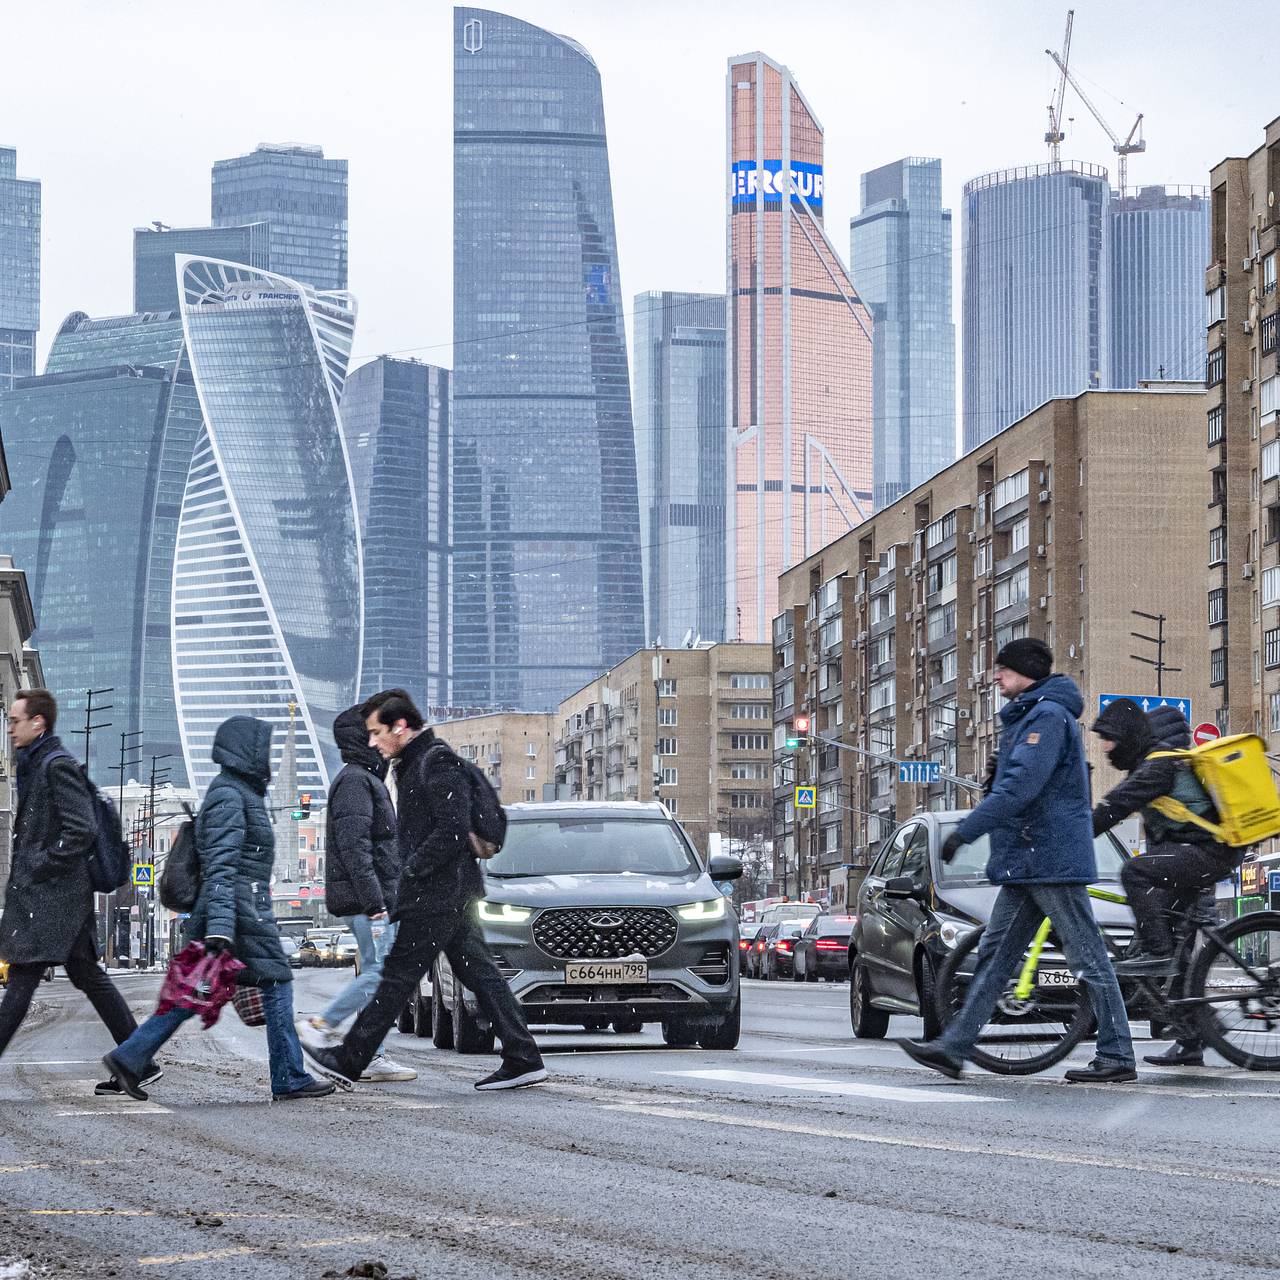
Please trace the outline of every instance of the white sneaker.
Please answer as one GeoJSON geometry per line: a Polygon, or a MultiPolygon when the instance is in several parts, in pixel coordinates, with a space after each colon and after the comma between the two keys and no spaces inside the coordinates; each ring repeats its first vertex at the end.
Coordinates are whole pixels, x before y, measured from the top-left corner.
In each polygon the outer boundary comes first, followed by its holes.
{"type": "Polygon", "coordinates": [[[360,1077],[361,1082],[399,1082],[416,1080],[418,1074],[415,1069],[398,1064],[380,1053],[368,1065],[360,1077]]]}
{"type": "Polygon", "coordinates": [[[339,1032],[318,1015],[308,1017],[299,1015],[295,1020],[295,1025],[302,1043],[319,1047],[332,1048],[341,1043],[342,1038],[339,1032]]]}

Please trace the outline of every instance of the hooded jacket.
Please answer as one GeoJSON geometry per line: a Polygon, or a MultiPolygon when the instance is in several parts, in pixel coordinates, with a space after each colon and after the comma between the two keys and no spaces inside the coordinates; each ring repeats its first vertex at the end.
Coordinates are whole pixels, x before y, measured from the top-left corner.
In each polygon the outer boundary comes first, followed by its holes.
{"type": "Polygon", "coordinates": [[[335,718],[334,735],[344,763],[329,789],[326,813],[326,902],[329,911],[338,916],[376,915],[388,909],[394,901],[400,869],[395,812],[384,782],[385,763],[377,752],[368,746],[368,732],[359,708],[350,708],[335,718]]]}
{"type": "Polygon", "coordinates": [[[967,843],[989,833],[991,848],[986,872],[992,884],[1088,884],[1097,878],[1090,814],[1088,774],[1077,720],[1084,706],[1078,689],[1072,679],[1056,673],[1033,685],[1001,708],[1002,730],[991,793],[958,824],[957,833],[967,843]]]}
{"type": "Polygon", "coordinates": [[[242,986],[292,981],[272,911],[270,883],[274,859],[274,836],[264,799],[270,776],[271,725],[252,717],[236,716],[224,721],[216,732],[211,757],[222,769],[209,786],[196,818],[195,835],[201,874],[200,891],[185,930],[188,941],[215,937],[229,941],[235,956],[247,967],[237,977],[242,986]]]}
{"type": "Polygon", "coordinates": [[[1106,794],[1093,810],[1094,833],[1106,832],[1130,815],[1140,810],[1149,845],[1171,843],[1199,845],[1233,858],[1231,851],[1194,824],[1176,822],[1150,807],[1151,800],[1170,795],[1209,820],[1217,820],[1214,805],[1188,764],[1171,759],[1151,758],[1152,753],[1185,749],[1191,745],[1188,724],[1176,707],[1164,706],[1147,713],[1132,699],[1118,699],[1104,708],[1091,727],[1094,733],[1116,744],[1108,757],[1112,765],[1128,773],[1126,779],[1106,794]]]}

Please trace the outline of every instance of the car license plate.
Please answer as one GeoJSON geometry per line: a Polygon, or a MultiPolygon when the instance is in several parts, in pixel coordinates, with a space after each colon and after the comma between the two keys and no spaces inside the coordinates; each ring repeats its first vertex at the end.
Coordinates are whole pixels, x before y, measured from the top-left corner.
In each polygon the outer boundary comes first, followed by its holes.
{"type": "Polygon", "coordinates": [[[642,984],[648,981],[648,962],[622,961],[600,962],[577,961],[566,963],[565,978],[566,984],[594,985],[613,984],[642,984]]]}
{"type": "Polygon", "coordinates": [[[1037,969],[1037,985],[1041,987],[1073,987],[1077,985],[1077,979],[1071,971],[1064,969],[1037,969]]]}

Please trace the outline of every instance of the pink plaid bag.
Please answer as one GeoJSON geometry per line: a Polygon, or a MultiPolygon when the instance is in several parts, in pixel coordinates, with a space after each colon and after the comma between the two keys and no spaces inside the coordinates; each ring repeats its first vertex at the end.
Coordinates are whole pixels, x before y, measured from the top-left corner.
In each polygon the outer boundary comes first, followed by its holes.
{"type": "Polygon", "coordinates": [[[209,955],[200,941],[192,941],[171,959],[161,990],[156,1012],[162,1014],[174,1008],[190,1009],[198,1013],[206,1030],[215,1024],[224,1005],[234,997],[237,990],[236,975],[246,967],[228,951],[209,955]]]}

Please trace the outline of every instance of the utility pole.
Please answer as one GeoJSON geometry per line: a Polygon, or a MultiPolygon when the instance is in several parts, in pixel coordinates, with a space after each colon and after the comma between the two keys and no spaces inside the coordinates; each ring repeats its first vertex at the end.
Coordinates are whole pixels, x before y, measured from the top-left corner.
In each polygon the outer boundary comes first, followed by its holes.
{"type": "Polygon", "coordinates": [[[1178,673],[1183,669],[1166,664],[1163,657],[1166,641],[1163,628],[1168,618],[1163,613],[1152,614],[1139,610],[1130,610],[1132,615],[1157,623],[1157,633],[1155,637],[1135,632],[1130,633],[1132,637],[1155,645],[1157,657],[1153,659],[1139,655],[1131,654],[1132,659],[1155,668],[1157,685],[1156,692],[1157,696],[1163,696],[1163,676],[1165,672],[1178,673]]]}
{"type": "MultiPolygon", "coordinates": [[[[139,764],[141,757],[133,753],[138,752],[140,744],[134,740],[141,736],[142,731],[121,731],[119,764],[111,767],[113,771],[118,772],[118,812],[123,823],[124,811],[124,793],[127,770],[139,764]]],[[[107,907],[99,916],[105,923],[105,948],[109,958],[115,955],[115,938],[114,917],[116,894],[105,895],[107,907]]],[[[130,906],[136,902],[136,888],[130,884],[130,906]]]]}
{"type": "Polygon", "coordinates": [[[111,722],[93,723],[93,714],[112,709],[113,703],[94,705],[94,697],[115,692],[113,686],[99,689],[90,689],[86,691],[85,728],[72,731],[84,737],[84,767],[88,771],[90,755],[90,743],[92,731],[110,726],[111,722]]]}
{"type": "MultiPolygon", "coordinates": [[[[145,823],[146,848],[153,868],[153,881],[155,860],[154,839],[156,810],[155,796],[157,785],[167,783],[171,777],[168,768],[157,770],[157,762],[173,757],[171,752],[151,756],[151,762],[145,823]]],[[[154,963],[156,887],[154,883],[146,890],[145,900],[147,907],[145,946],[146,963],[148,967],[154,963]]]]}

